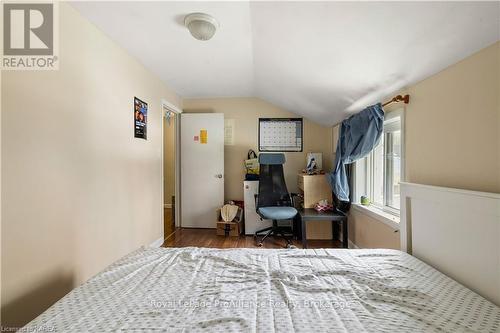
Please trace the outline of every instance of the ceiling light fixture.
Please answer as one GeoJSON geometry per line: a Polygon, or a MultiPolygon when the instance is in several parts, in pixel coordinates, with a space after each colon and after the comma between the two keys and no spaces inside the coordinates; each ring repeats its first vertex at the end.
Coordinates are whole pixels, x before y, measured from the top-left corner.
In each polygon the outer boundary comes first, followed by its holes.
{"type": "Polygon", "coordinates": [[[205,41],[211,39],[214,35],[216,31],[219,26],[218,22],[211,16],[207,14],[203,13],[192,13],[185,16],[184,23],[190,32],[193,37],[199,40],[205,41]]]}

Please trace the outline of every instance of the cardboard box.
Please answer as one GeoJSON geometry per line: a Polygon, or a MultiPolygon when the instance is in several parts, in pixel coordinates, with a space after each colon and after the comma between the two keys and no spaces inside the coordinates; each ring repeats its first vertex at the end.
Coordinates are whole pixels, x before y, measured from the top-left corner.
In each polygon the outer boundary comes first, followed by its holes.
{"type": "Polygon", "coordinates": [[[241,234],[243,233],[243,226],[242,222],[228,222],[220,221],[218,222],[217,223],[217,235],[222,236],[228,236],[237,237],[241,234]]]}

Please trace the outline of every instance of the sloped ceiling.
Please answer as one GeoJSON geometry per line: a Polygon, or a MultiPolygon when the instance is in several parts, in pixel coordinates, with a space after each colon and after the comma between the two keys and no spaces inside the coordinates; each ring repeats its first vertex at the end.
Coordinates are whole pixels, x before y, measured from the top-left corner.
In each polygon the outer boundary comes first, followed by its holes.
{"type": "Polygon", "coordinates": [[[184,98],[256,96],[309,119],[328,125],[336,124],[350,114],[372,103],[380,101],[398,90],[421,80],[453,64],[500,39],[500,2],[240,2],[234,2],[73,2],[72,6],[128,51],[184,98]],[[220,27],[213,39],[203,42],[195,40],[183,25],[183,17],[190,12],[205,12],[214,16],[220,23],[220,27]]]}

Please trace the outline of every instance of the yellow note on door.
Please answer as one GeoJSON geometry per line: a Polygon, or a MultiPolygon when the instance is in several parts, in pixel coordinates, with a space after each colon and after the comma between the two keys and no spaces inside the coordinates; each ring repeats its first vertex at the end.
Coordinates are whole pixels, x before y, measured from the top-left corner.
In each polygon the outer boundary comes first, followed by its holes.
{"type": "Polygon", "coordinates": [[[200,132],[200,143],[203,144],[207,144],[208,138],[208,134],[206,129],[201,129],[200,132]]]}

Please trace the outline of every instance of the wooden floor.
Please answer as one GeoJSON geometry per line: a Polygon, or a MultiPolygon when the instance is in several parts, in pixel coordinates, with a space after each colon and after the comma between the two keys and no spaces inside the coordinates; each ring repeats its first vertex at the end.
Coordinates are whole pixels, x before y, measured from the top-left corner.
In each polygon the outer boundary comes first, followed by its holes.
{"type": "MultiPolygon", "coordinates": [[[[258,248],[253,237],[253,236],[228,237],[222,236],[216,236],[216,229],[204,229],[180,228],[175,230],[174,234],[169,237],[162,246],[167,247],[186,247],[190,246],[197,247],[220,248],[258,248]]],[[[308,240],[307,244],[309,248],[340,248],[342,244],[340,241],[320,240],[308,240]]],[[[284,248],[285,242],[283,239],[270,237],[264,241],[264,244],[262,248],[284,248]]],[[[299,248],[303,248],[301,242],[293,240],[293,244],[299,248]]]]}

